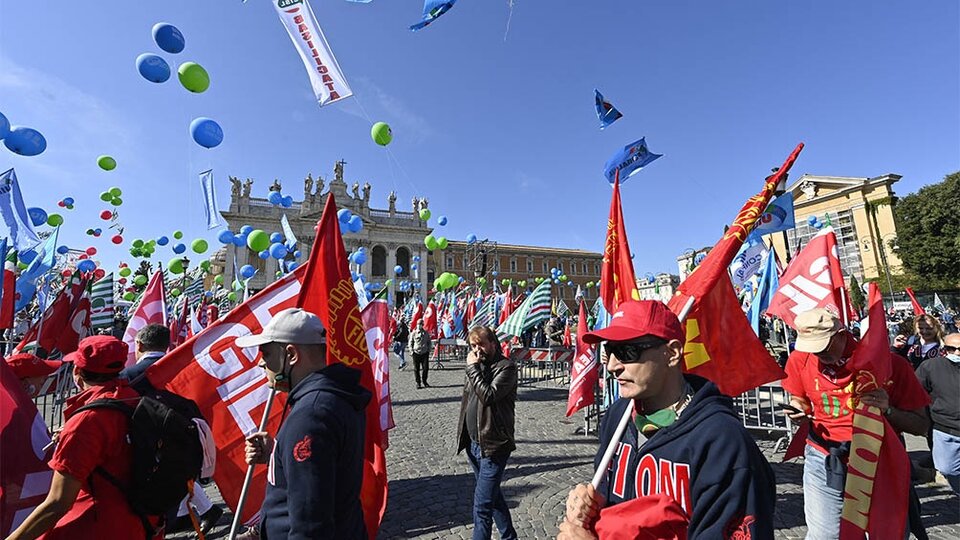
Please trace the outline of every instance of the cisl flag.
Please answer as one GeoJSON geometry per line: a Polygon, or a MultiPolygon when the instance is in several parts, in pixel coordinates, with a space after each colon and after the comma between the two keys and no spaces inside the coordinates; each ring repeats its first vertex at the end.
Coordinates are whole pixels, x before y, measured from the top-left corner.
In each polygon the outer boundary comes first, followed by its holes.
{"type": "Polygon", "coordinates": [[[595,356],[593,346],[587,344],[583,341],[583,337],[587,332],[587,318],[584,304],[581,299],[579,310],[576,357],[571,367],[570,385],[566,415],[568,417],[577,411],[595,402],[594,390],[599,378],[598,362],[595,356]]]}
{"type": "Polygon", "coordinates": [[[766,313],[780,318],[792,328],[797,315],[815,308],[825,308],[841,319],[841,306],[847,304],[848,320],[856,320],[856,315],[850,306],[850,302],[843,302],[841,292],[845,288],[838,255],[836,235],[831,227],[824,227],[798,254],[779,279],[780,286],[771,301],[766,313]]]}

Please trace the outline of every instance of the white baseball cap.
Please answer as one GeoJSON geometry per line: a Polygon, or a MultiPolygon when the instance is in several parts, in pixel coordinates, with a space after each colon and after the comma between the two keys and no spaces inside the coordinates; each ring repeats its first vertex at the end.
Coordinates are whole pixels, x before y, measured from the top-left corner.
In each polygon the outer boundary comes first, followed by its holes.
{"type": "Polygon", "coordinates": [[[244,348],[259,346],[268,343],[280,343],[302,345],[325,343],[326,330],[317,316],[300,308],[288,308],[276,314],[264,327],[261,333],[238,337],[235,344],[244,348]]]}

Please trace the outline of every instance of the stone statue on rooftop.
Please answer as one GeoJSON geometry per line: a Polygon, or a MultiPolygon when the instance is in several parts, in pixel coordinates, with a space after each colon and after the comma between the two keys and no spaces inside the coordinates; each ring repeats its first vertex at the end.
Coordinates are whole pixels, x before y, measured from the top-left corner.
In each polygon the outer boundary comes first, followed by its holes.
{"type": "Polygon", "coordinates": [[[247,178],[244,183],[243,186],[243,197],[250,197],[252,188],[253,180],[249,178],[247,178]]]}

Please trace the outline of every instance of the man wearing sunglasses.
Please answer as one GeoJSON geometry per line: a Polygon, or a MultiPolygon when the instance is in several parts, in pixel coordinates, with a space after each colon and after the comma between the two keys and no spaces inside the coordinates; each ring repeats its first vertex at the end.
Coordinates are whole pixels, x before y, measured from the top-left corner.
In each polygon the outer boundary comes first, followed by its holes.
{"type": "Polygon", "coordinates": [[[565,519],[560,528],[560,539],[597,538],[613,527],[621,530],[625,525],[644,537],[673,538],[685,530],[686,538],[772,538],[775,497],[774,473],[732,408],[732,399],[721,394],[714,382],[682,372],[685,335],[677,316],[659,301],[628,301],[621,304],[608,327],[584,335],[586,343],[603,342],[607,371],[618,380],[620,398],[611,405],[603,419],[595,468],[610,442],[619,421],[629,406],[634,416],[620,441],[608,470],[596,491],[589,483],[576,486],[568,496],[565,519]],[[608,515],[617,517],[607,526],[606,519],[608,515]]]}
{"type": "Polygon", "coordinates": [[[944,337],[940,351],[942,356],[926,360],[917,368],[916,373],[921,384],[929,393],[932,399],[930,410],[933,425],[932,448],[934,467],[944,475],[954,492],[960,494],[960,334],[954,333],[944,337]]]}

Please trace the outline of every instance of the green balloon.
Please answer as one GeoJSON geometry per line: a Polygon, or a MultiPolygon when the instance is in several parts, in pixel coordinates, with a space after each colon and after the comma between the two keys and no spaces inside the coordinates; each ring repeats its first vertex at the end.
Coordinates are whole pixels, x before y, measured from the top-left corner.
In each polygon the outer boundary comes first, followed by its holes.
{"type": "Polygon", "coordinates": [[[174,288],[170,290],[170,295],[174,297],[178,297],[181,293],[180,289],[178,288],[174,288]]]}
{"type": "Polygon", "coordinates": [[[98,158],[97,163],[100,168],[106,171],[110,171],[116,168],[117,163],[115,159],[107,155],[103,155],[98,158]]]}
{"type": "Polygon", "coordinates": [[[175,257],[168,262],[168,269],[171,273],[176,274],[180,274],[184,272],[184,268],[183,263],[181,258],[175,257]]]}
{"type": "Polygon", "coordinates": [[[141,248],[131,247],[129,251],[132,257],[141,257],[143,254],[141,248]]]}
{"type": "Polygon", "coordinates": [[[122,194],[122,190],[118,187],[111,187],[109,191],[111,198],[120,197],[122,194]]]}
{"type": "Polygon", "coordinates": [[[216,275],[214,278],[214,282],[218,285],[222,286],[224,282],[224,278],[223,275],[216,275]]]}
{"type": "Polygon", "coordinates": [[[119,270],[119,275],[122,277],[128,277],[132,272],[132,270],[128,267],[124,267],[119,270]]]}
{"type": "Polygon", "coordinates": [[[371,132],[371,136],[378,145],[385,146],[389,144],[392,140],[392,131],[389,125],[383,122],[377,122],[372,127],[371,132]]]}
{"type": "Polygon", "coordinates": [[[47,224],[54,227],[61,225],[64,221],[62,216],[59,214],[48,214],[47,224]]]}
{"type": "Polygon", "coordinates": [[[387,279],[385,283],[385,286],[388,287],[393,283],[393,280],[391,279],[387,279]]]}
{"type": "Polygon", "coordinates": [[[201,254],[207,251],[208,247],[208,243],[202,239],[195,239],[191,244],[191,249],[196,253],[201,254]]]}
{"type": "Polygon", "coordinates": [[[141,239],[134,239],[131,245],[136,248],[142,248],[145,242],[141,239]]]}
{"type": "Polygon", "coordinates": [[[437,244],[439,249],[442,250],[446,249],[448,246],[448,240],[444,237],[440,237],[438,238],[437,239],[437,244]]]}
{"type": "Polygon", "coordinates": [[[438,246],[438,242],[436,238],[432,235],[427,235],[424,239],[424,243],[427,249],[431,251],[436,250],[438,246]]]}
{"type": "Polygon", "coordinates": [[[100,199],[105,202],[109,202],[113,199],[113,195],[108,191],[107,191],[100,193],[100,199]]]}
{"type": "Polygon", "coordinates": [[[134,284],[138,286],[142,286],[146,284],[147,282],[147,277],[143,275],[138,275],[133,279],[134,284]]]}
{"type": "Polygon", "coordinates": [[[419,216],[420,220],[424,221],[428,221],[431,217],[431,213],[429,209],[424,208],[419,211],[419,216]]]}
{"type": "Polygon", "coordinates": [[[253,251],[258,253],[268,249],[270,245],[269,235],[263,230],[258,229],[250,232],[247,238],[247,246],[253,251]]]}
{"type": "Polygon", "coordinates": [[[183,235],[182,231],[178,230],[173,233],[173,237],[176,239],[182,239],[183,235]]]}
{"type": "Polygon", "coordinates": [[[238,298],[238,296],[236,292],[232,292],[228,293],[227,298],[232,302],[236,302],[238,298]]]}
{"type": "Polygon", "coordinates": [[[205,271],[209,271],[210,269],[210,261],[208,260],[202,260],[199,265],[201,269],[205,271]]]}
{"type": "Polygon", "coordinates": [[[113,197],[110,202],[112,206],[118,206],[122,205],[123,201],[122,198],[118,197],[113,197]]]}
{"type": "Polygon", "coordinates": [[[562,274],[559,279],[562,281],[568,281],[566,274],[562,274]]]}
{"type": "Polygon", "coordinates": [[[178,77],[182,85],[188,90],[195,93],[201,93],[208,89],[210,82],[209,75],[203,67],[194,62],[185,62],[178,67],[178,77]]]}
{"type": "Polygon", "coordinates": [[[136,296],[134,292],[127,292],[123,295],[123,299],[127,301],[132,301],[134,300],[136,296]]]}
{"type": "Polygon", "coordinates": [[[505,278],[501,280],[501,285],[504,286],[508,286],[510,282],[511,281],[505,278]]]}

